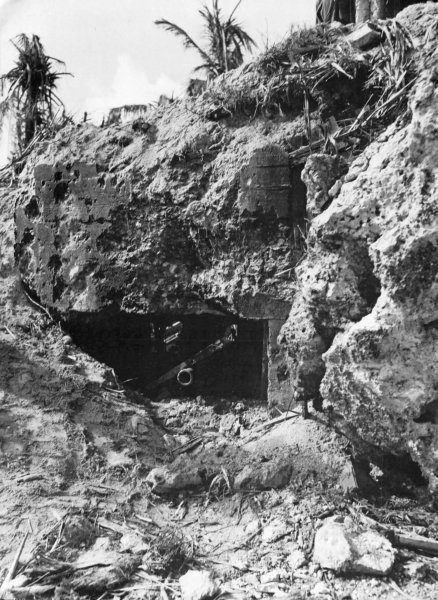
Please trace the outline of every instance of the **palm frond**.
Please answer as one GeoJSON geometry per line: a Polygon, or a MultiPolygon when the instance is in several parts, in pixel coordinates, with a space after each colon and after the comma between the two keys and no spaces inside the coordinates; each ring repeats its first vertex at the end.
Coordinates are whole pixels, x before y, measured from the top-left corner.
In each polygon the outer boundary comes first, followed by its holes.
{"type": "Polygon", "coordinates": [[[210,76],[215,77],[242,64],[243,60],[243,50],[251,51],[256,44],[253,39],[235,20],[235,14],[242,1],[237,2],[230,15],[225,19],[222,14],[222,10],[219,4],[219,0],[212,0],[211,6],[204,4],[198,12],[203,22],[203,33],[206,43],[205,49],[195,42],[187,32],[176,24],[164,19],[159,20],[154,23],[163,27],[168,31],[183,38],[184,47],[196,49],[204,61],[196,70],[205,70],[210,76]]]}
{"type": "Polygon", "coordinates": [[[183,42],[185,47],[190,48],[194,48],[199,52],[201,56],[207,63],[211,63],[210,57],[208,55],[193,39],[187,32],[176,24],[169,21],[165,19],[160,19],[155,21],[156,25],[164,27],[168,31],[178,36],[183,38],[183,42]]]}
{"type": "Polygon", "coordinates": [[[14,100],[17,112],[22,112],[25,124],[24,143],[28,145],[38,128],[43,127],[52,119],[54,106],[64,107],[62,100],[57,96],[54,90],[60,77],[71,73],[57,71],[53,69],[53,63],[64,65],[63,61],[46,55],[42,43],[37,35],[28,36],[24,34],[20,34],[10,41],[17,51],[18,55],[15,65],[10,71],[0,77],[1,81],[7,81],[9,85],[6,97],[14,100]]]}

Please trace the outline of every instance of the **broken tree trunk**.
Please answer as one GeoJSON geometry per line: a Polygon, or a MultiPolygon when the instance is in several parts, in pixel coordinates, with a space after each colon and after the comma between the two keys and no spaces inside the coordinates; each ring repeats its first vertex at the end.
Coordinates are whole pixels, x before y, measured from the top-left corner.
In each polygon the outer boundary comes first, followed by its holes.
{"type": "Polygon", "coordinates": [[[415,535],[408,535],[392,531],[389,537],[394,545],[400,547],[422,552],[434,556],[438,556],[438,541],[421,536],[415,535]]]}
{"type": "Polygon", "coordinates": [[[385,19],[387,16],[386,0],[371,0],[371,18],[376,19],[385,19]]]}
{"type": "Polygon", "coordinates": [[[368,21],[371,17],[371,6],[370,4],[371,0],[356,0],[356,23],[362,23],[368,21]]]}

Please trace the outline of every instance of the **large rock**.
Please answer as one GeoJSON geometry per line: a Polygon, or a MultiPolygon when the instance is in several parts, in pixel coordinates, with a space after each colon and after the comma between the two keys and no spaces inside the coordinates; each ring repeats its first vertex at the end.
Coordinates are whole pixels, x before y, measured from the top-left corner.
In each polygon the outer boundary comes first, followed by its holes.
{"type": "Polygon", "coordinates": [[[314,546],[313,560],[322,567],[340,573],[378,575],[385,576],[390,572],[394,564],[395,552],[390,542],[380,534],[372,530],[364,530],[355,525],[350,518],[343,519],[338,517],[331,517],[325,521],[321,528],[316,532],[314,546]]]}
{"type": "Polygon", "coordinates": [[[298,269],[298,293],[283,333],[290,355],[290,368],[298,399],[307,400],[321,396],[353,430],[356,437],[375,447],[400,455],[408,453],[417,460],[434,489],[438,481],[438,371],[436,367],[438,351],[438,58],[436,52],[425,66],[425,74],[415,88],[411,99],[412,117],[410,124],[393,126],[364,152],[352,166],[339,195],[329,208],[314,220],[309,234],[308,257],[298,269]]]}

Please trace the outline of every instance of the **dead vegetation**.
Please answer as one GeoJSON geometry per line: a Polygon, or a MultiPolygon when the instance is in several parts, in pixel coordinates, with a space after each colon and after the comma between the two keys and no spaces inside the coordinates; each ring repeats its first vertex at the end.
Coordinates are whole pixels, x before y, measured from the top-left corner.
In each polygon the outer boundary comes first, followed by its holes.
{"type": "Polygon", "coordinates": [[[409,92],[419,75],[412,61],[412,40],[406,28],[394,19],[369,25],[376,36],[370,49],[361,49],[348,38],[352,28],[347,27],[331,30],[323,26],[293,32],[289,38],[265,51],[256,61],[218,79],[204,94],[202,102],[211,101],[209,116],[213,118],[263,115],[268,118],[294,118],[303,113],[306,124],[307,144],[291,154],[291,159],[301,162],[312,152],[321,151],[332,153],[358,151],[396,118],[402,118],[408,109],[409,92]]]}

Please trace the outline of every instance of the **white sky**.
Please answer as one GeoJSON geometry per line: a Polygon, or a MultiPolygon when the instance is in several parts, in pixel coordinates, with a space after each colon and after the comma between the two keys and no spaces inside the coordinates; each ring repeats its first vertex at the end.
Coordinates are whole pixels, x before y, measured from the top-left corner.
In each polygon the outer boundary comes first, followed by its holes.
{"type": "MultiPolygon", "coordinates": [[[[66,62],[66,70],[74,74],[74,78],[66,77],[59,85],[59,93],[69,111],[79,119],[85,110],[97,121],[109,108],[126,104],[139,104],[156,101],[161,93],[178,95],[185,88],[193,69],[199,62],[196,52],[184,49],[180,40],[153,24],[155,19],[162,18],[175,22],[189,32],[196,41],[202,41],[202,21],[197,11],[205,3],[201,0],[0,0],[0,74],[11,69],[16,52],[8,40],[21,33],[39,35],[47,53],[66,62]]],[[[292,24],[313,23],[315,12],[315,0],[243,0],[236,14],[238,20],[263,49],[267,38],[271,43],[280,40],[289,30],[292,24]]],[[[219,0],[225,15],[229,14],[237,0],[219,0]]],[[[210,6],[212,0],[204,0],[210,6]]]]}

